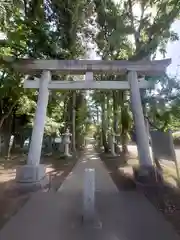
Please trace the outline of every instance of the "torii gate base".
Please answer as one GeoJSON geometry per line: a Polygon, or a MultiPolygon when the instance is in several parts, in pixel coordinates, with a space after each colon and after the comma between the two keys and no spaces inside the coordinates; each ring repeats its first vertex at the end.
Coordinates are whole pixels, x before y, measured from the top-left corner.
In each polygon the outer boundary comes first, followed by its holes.
{"type": "Polygon", "coordinates": [[[13,67],[22,72],[30,74],[34,73],[38,73],[43,71],[41,79],[33,81],[26,80],[24,86],[27,88],[39,88],[39,92],[36,112],[30,147],[27,161],[27,165],[23,166],[17,168],[16,179],[18,183],[28,186],[26,187],[38,188],[47,184],[48,180],[46,177],[45,167],[40,164],[41,151],[46,115],[46,111],[48,103],[49,89],[108,89],[106,90],[115,89],[130,89],[132,112],[136,129],[137,143],[140,167],[143,169],[143,174],[147,175],[145,169],[152,169],[153,166],[149,150],[149,143],[144,120],[141,103],[139,88],[150,88],[150,83],[146,81],[138,79],[139,75],[155,76],[159,76],[164,73],[167,67],[170,63],[170,60],[154,61],[139,61],[137,62],[121,61],[75,60],[35,60],[27,59],[14,61],[11,59],[10,61],[13,67]],[[85,81],[51,81],[51,71],[56,73],[67,74],[86,74],[85,81]],[[122,81],[94,81],[93,74],[101,74],[105,72],[112,74],[127,74],[128,81],[120,82],[122,81]]]}
{"type": "Polygon", "coordinates": [[[18,188],[22,189],[20,190],[23,191],[32,191],[40,189],[45,187],[48,186],[50,178],[46,175],[46,169],[44,165],[42,164],[40,164],[36,166],[30,165],[18,166],[16,169],[16,180],[18,184],[18,188]]]}

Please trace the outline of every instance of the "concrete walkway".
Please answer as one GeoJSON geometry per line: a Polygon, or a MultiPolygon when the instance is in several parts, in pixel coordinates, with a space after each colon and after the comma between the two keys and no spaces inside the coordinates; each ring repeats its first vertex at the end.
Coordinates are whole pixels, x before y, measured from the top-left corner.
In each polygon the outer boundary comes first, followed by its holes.
{"type": "Polygon", "coordinates": [[[134,192],[119,192],[109,176],[109,175],[103,164],[94,152],[88,145],[87,154],[81,159],[67,178],[57,193],[36,193],[28,202],[5,226],[0,233],[0,239],[4,240],[87,240],[160,240],[176,240],[180,239],[176,234],[171,225],[165,221],[163,217],[141,194],[134,192]],[[83,177],[84,169],[87,168],[95,168],[96,174],[96,208],[99,224],[94,227],[83,227],[82,222],[82,197],[83,177]]]}

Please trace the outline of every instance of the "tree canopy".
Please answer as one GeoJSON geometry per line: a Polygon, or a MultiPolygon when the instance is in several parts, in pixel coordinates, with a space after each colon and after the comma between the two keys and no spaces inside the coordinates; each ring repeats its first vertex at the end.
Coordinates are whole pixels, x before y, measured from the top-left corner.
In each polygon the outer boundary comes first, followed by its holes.
{"type": "MultiPolygon", "coordinates": [[[[16,132],[23,127],[32,126],[33,119],[36,107],[37,91],[23,89],[24,75],[16,72],[12,69],[10,64],[4,61],[4,56],[12,56],[18,58],[55,59],[80,59],[86,57],[89,43],[94,46],[94,50],[102,59],[115,60],[119,59],[126,60],[154,59],[159,51],[165,58],[167,42],[177,41],[179,37],[171,28],[172,23],[179,17],[180,9],[180,0],[121,0],[116,3],[112,0],[49,0],[45,1],[39,0],[15,0],[2,3],[0,9],[0,30],[1,34],[0,45],[0,64],[1,68],[0,75],[0,125],[2,133],[16,132]],[[14,126],[13,122],[17,118],[24,118],[21,128],[14,126]]],[[[108,127],[121,134],[121,140],[124,150],[133,124],[128,91],[119,91],[92,91],[88,96],[82,91],[67,91],[51,92],[47,114],[46,133],[50,134],[64,131],[68,126],[73,132],[73,111],[75,110],[76,137],[80,143],[81,136],[85,135],[87,131],[87,126],[94,125],[102,131],[104,146],[107,141],[107,133],[108,127]]],[[[154,80],[159,88],[154,92],[147,91],[142,100],[146,109],[146,114],[152,123],[162,130],[169,128],[179,129],[178,119],[180,115],[179,100],[179,82],[177,77],[171,78],[167,76],[163,76],[154,80]]],[[[97,80],[106,80],[108,75],[97,75],[97,80]]],[[[125,78],[113,75],[112,80],[125,78]]],[[[65,75],[63,79],[75,78],[73,76],[65,75]]],[[[52,78],[63,78],[57,75],[52,78]]]]}

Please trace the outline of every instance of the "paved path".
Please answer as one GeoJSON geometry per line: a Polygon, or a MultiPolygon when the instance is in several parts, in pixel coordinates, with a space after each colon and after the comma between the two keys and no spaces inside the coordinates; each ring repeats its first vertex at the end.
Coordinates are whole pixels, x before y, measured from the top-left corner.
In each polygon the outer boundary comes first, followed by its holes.
{"type": "Polygon", "coordinates": [[[5,226],[0,233],[0,239],[4,240],[86,240],[157,240],[176,240],[180,239],[176,234],[170,224],[164,220],[163,216],[157,212],[153,206],[142,195],[135,192],[124,191],[120,192],[116,188],[103,164],[98,158],[92,149],[88,149],[86,156],[80,160],[71,173],[67,178],[57,193],[36,193],[28,202],[5,226]],[[82,212],[82,197],[83,173],[85,167],[95,168],[96,174],[96,208],[98,219],[100,224],[92,228],[82,226],[81,218],[82,212]]]}

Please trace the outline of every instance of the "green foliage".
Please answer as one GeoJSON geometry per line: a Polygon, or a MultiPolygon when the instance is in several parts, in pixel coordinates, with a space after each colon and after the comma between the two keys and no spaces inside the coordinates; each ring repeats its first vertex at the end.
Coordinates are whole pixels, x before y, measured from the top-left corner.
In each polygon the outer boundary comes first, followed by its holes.
{"type": "MultiPolygon", "coordinates": [[[[171,30],[171,24],[179,17],[180,9],[179,1],[175,0],[171,1],[167,0],[162,0],[158,1],[154,0],[129,0],[121,1],[117,4],[112,1],[98,0],[94,0],[97,16],[96,20],[98,31],[96,38],[97,50],[98,54],[104,59],[113,60],[117,59],[124,60],[128,59],[131,60],[154,59],[158,50],[164,57],[166,52],[166,48],[168,41],[177,41],[179,38],[177,34],[171,30]]],[[[163,131],[170,127],[173,128],[178,127],[178,117],[179,113],[178,102],[179,102],[178,83],[175,79],[170,79],[166,76],[153,78],[147,76],[145,80],[152,81],[160,86],[159,92],[154,93],[150,90],[146,99],[147,109],[149,118],[163,131]],[[158,99],[158,97],[164,100],[164,107],[162,107],[162,100],[158,99]]],[[[123,134],[127,135],[127,131],[132,127],[132,118],[127,105],[129,105],[129,96],[126,98],[122,98],[120,91],[116,96],[114,106],[116,110],[111,118],[116,119],[115,125],[118,125],[123,134]],[[121,122],[117,121],[116,111],[120,111],[121,115],[121,122]]],[[[103,105],[100,102],[105,101],[103,97],[97,93],[93,93],[94,107],[103,105]]],[[[109,76],[113,79],[116,79],[116,76],[109,76]]],[[[104,78],[100,75],[100,79],[104,78]]],[[[106,116],[104,112],[102,116],[106,116]]],[[[119,75],[117,78],[120,79],[119,75]]]]}
{"type": "MultiPolygon", "coordinates": [[[[172,31],[170,27],[174,20],[179,17],[180,7],[179,0],[125,0],[116,5],[113,0],[70,0],[66,1],[60,0],[47,0],[49,1],[36,0],[24,1],[18,0],[11,4],[2,4],[0,11],[0,32],[4,33],[4,39],[0,40],[0,64],[1,68],[0,75],[0,124],[13,114],[17,116],[27,114],[31,126],[36,107],[37,95],[37,91],[25,91],[23,87],[24,75],[19,74],[12,69],[10,64],[3,60],[3,55],[21,58],[28,57],[28,58],[49,59],[75,59],[82,58],[86,51],[85,46],[90,40],[94,40],[97,46],[97,53],[104,59],[112,60],[119,59],[137,60],[147,58],[149,59],[154,58],[158,50],[165,56],[167,41],[174,41],[178,40],[178,35],[172,31]],[[137,10],[140,14],[135,14],[137,10]]],[[[93,119],[94,123],[100,124],[101,116],[105,116],[105,125],[115,128],[118,124],[118,131],[122,131],[127,136],[129,130],[132,124],[132,118],[130,113],[129,100],[129,95],[122,97],[122,92],[116,90],[116,96],[114,101],[112,92],[107,96],[107,92],[97,91],[90,94],[91,106],[87,107],[87,100],[82,92],[77,91],[75,107],[76,113],[76,135],[85,134],[93,119]]],[[[174,129],[179,127],[178,120],[180,116],[180,109],[179,84],[177,80],[165,78],[150,78],[149,81],[159,82],[161,87],[156,94],[149,92],[147,96],[147,103],[148,115],[160,128],[164,130],[169,127],[174,129]],[[157,93],[160,99],[164,99],[164,106],[162,106],[162,101],[157,99],[157,93]]],[[[51,92],[47,113],[46,132],[49,134],[72,124],[72,115],[73,95],[72,91],[51,92]]],[[[101,81],[109,77],[113,80],[122,78],[118,76],[97,75],[97,80],[101,81]]],[[[62,76],[52,76],[57,79],[62,76]]],[[[68,79],[68,75],[63,78],[68,79]]]]}
{"type": "MultiPolygon", "coordinates": [[[[28,119],[28,126],[32,126],[34,115],[36,108],[37,96],[37,91],[27,90],[23,88],[24,75],[16,73],[12,68],[10,64],[4,61],[4,56],[11,56],[19,58],[55,59],[75,59],[84,56],[84,46],[83,37],[86,33],[86,38],[88,38],[88,24],[92,14],[92,1],[84,0],[54,1],[50,0],[45,2],[40,0],[23,1],[19,0],[14,2],[14,4],[5,4],[0,7],[0,31],[5,35],[4,39],[0,40],[0,64],[1,68],[0,75],[0,126],[3,127],[2,123],[6,122],[7,117],[13,115],[19,117],[25,114],[28,119]]],[[[72,123],[72,109],[66,106],[72,107],[71,103],[71,99],[68,91],[51,92],[47,113],[47,117],[45,129],[46,134],[57,133],[59,129],[66,126],[66,120],[72,123]]],[[[86,106],[80,102],[77,111],[76,125],[80,134],[82,128],[86,125],[88,116],[86,106]]],[[[63,76],[57,76],[52,77],[57,79],[63,76]]],[[[65,79],[69,76],[62,77],[65,79]]]]}
{"type": "Polygon", "coordinates": [[[156,89],[157,93],[149,93],[146,100],[147,104],[147,107],[148,111],[147,111],[149,118],[153,120],[154,124],[160,129],[164,131],[166,131],[169,127],[173,130],[178,130],[180,127],[179,121],[180,115],[180,110],[179,106],[180,100],[180,96],[179,92],[180,88],[179,79],[167,77],[167,75],[165,78],[161,78],[161,83],[160,87],[156,89]]]}

